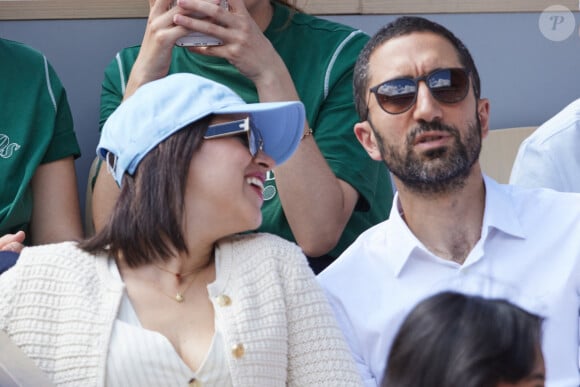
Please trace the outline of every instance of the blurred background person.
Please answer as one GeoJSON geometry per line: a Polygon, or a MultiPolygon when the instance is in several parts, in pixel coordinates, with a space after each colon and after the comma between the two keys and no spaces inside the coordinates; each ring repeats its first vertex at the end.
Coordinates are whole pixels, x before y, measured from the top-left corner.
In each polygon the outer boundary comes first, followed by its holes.
{"type": "Polygon", "coordinates": [[[0,85],[0,97],[2,104],[0,111],[0,168],[2,179],[0,190],[0,250],[20,251],[24,243],[33,245],[79,239],[83,237],[74,159],[81,155],[73,127],[73,121],[65,91],[56,73],[43,54],[21,43],[0,38],[0,69],[3,75],[0,85]]]}
{"type": "Polygon", "coordinates": [[[522,142],[515,160],[510,177],[510,184],[533,188],[538,187],[550,188],[564,192],[580,192],[580,99],[577,99],[535,130],[531,135],[522,142]]]}
{"type": "MultiPolygon", "coordinates": [[[[319,272],[337,257],[362,231],[387,218],[392,192],[388,171],[383,164],[369,159],[352,131],[357,118],[353,102],[352,74],[357,55],[368,39],[367,35],[350,27],[305,14],[296,9],[291,2],[278,0],[229,0],[227,11],[216,3],[200,0],[178,0],[175,8],[170,0],[151,0],[149,17],[142,45],[121,50],[105,71],[101,99],[101,127],[124,98],[130,96],[140,85],[176,72],[194,73],[227,85],[247,102],[295,100],[304,102],[307,116],[300,145],[291,159],[268,174],[264,189],[263,223],[258,230],[273,233],[298,244],[307,256],[314,271],[319,272]],[[192,31],[202,31],[222,41],[220,46],[190,48],[176,47],[175,42],[192,31]]],[[[118,194],[114,182],[101,171],[96,180],[93,203],[94,222],[97,230],[106,222],[118,194]]]]}
{"type": "Polygon", "coordinates": [[[386,371],[381,386],[387,387],[543,387],[545,382],[544,362],[541,349],[542,318],[504,300],[492,299],[452,292],[442,292],[427,298],[417,304],[404,320],[395,338],[388,357],[386,371]]]}

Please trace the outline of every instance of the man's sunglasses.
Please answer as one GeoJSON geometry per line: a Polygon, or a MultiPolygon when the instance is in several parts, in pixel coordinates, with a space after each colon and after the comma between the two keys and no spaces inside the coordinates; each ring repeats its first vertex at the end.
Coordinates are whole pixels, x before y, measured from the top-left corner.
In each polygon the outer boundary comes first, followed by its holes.
{"type": "Polygon", "coordinates": [[[203,139],[212,139],[230,136],[240,136],[245,144],[248,148],[252,156],[256,156],[257,152],[263,149],[263,139],[261,134],[255,126],[251,124],[250,117],[248,117],[243,119],[229,122],[210,125],[206,131],[203,139]]]}
{"type": "Polygon", "coordinates": [[[468,93],[470,84],[469,79],[469,73],[465,70],[461,68],[447,68],[436,70],[428,74],[415,78],[408,77],[395,79],[384,82],[370,89],[375,96],[380,107],[386,112],[392,114],[400,114],[406,112],[415,104],[420,81],[424,81],[433,97],[440,102],[448,104],[452,104],[462,101],[468,93]]]}

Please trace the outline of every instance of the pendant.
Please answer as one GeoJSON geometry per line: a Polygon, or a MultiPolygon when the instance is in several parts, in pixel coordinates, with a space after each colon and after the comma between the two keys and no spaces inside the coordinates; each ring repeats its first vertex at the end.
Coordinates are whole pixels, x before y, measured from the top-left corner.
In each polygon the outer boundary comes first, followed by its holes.
{"type": "Polygon", "coordinates": [[[184,299],[182,294],[178,292],[175,296],[175,300],[180,303],[183,302],[184,299]]]}

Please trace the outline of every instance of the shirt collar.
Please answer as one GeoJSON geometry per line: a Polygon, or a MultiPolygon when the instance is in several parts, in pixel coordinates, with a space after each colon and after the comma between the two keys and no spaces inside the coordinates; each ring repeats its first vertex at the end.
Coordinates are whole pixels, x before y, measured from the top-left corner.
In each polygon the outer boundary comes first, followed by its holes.
{"type": "MultiPolygon", "coordinates": [[[[501,185],[485,175],[483,176],[486,192],[484,214],[482,228],[481,239],[486,239],[491,229],[520,238],[525,238],[525,233],[513,205],[510,193],[511,187],[501,185]]],[[[423,244],[411,231],[402,216],[402,210],[397,192],[395,196],[385,231],[386,243],[386,250],[387,262],[395,276],[398,276],[409,259],[418,255],[429,255],[428,250],[423,244]]]]}
{"type": "Polygon", "coordinates": [[[485,206],[481,238],[485,238],[491,229],[496,229],[501,232],[519,238],[525,238],[526,236],[518,215],[515,208],[511,194],[512,187],[507,185],[501,185],[484,174],[484,181],[486,192],[485,206]]]}

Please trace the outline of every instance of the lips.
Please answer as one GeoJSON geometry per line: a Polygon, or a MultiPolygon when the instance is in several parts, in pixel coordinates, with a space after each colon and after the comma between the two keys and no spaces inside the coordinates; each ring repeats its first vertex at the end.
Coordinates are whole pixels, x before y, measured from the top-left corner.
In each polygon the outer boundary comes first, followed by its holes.
{"type": "Polygon", "coordinates": [[[441,142],[441,140],[445,140],[451,136],[451,134],[447,132],[439,131],[432,131],[428,132],[425,132],[415,137],[413,144],[414,145],[424,144],[437,143],[441,142]]]}

